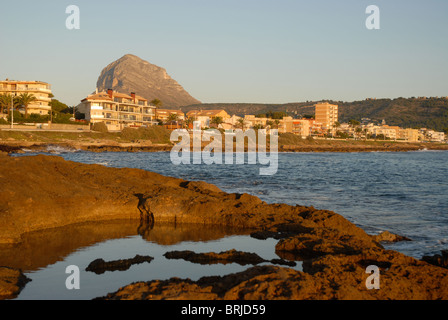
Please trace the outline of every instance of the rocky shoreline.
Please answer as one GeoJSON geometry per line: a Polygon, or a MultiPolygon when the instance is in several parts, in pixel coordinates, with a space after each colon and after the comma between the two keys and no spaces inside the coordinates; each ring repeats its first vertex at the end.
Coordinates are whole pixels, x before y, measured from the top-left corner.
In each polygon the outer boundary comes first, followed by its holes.
{"type": "MultiPolygon", "coordinates": [[[[381,241],[407,240],[387,234],[380,236],[370,235],[341,216],[331,211],[296,205],[268,204],[256,197],[248,194],[229,194],[210,184],[167,177],[139,169],[115,168],[71,162],[55,156],[12,157],[0,152],[0,226],[0,245],[20,246],[25,236],[30,232],[90,221],[100,224],[116,219],[140,221],[139,233],[144,236],[151,227],[150,215],[156,221],[180,224],[189,223],[202,225],[234,227],[246,230],[257,238],[273,238],[278,240],[275,251],[282,260],[303,262],[303,272],[285,267],[268,265],[252,267],[243,272],[221,277],[208,277],[195,281],[184,279],[157,280],[131,284],[103,297],[107,299],[313,299],[321,300],[334,299],[417,299],[432,300],[448,298],[448,269],[443,268],[384,248],[381,241]],[[377,265],[381,271],[381,290],[370,290],[366,288],[367,273],[365,268],[370,265],[377,265]]],[[[223,255],[210,255],[221,259],[223,255]]]]}
{"type": "MultiPolygon", "coordinates": [[[[23,141],[0,141],[0,151],[10,153],[25,153],[25,150],[36,152],[45,152],[52,148],[58,147],[70,150],[97,152],[162,152],[171,151],[174,146],[170,144],[155,144],[145,140],[125,143],[121,143],[113,141],[100,141],[90,142],[68,141],[41,142],[23,141]]],[[[350,143],[343,141],[321,140],[317,143],[304,141],[301,145],[286,145],[280,144],[278,148],[278,152],[404,152],[424,150],[448,150],[448,144],[422,143],[369,142],[358,141],[350,143]]],[[[208,145],[204,143],[203,147],[208,145]]]]}

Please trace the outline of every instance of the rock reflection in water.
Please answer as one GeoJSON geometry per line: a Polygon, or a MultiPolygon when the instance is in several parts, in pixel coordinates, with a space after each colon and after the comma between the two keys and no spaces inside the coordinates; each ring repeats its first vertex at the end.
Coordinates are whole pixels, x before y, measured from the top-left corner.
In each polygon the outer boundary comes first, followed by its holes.
{"type": "Polygon", "coordinates": [[[142,221],[137,229],[137,232],[144,240],[162,245],[174,245],[182,242],[189,241],[195,242],[217,240],[230,235],[249,235],[251,231],[236,228],[216,225],[186,224],[161,224],[142,221]]]}
{"type": "Polygon", "coordinates": [[[192,224],[156,224],[149,222],[141,222],[137,220],[113,220],[115,221],[90,222],[71,225],[64,227],[49,229],[27,233],[22,238],[22,242],[15,245],[0,245],[0,265],[21,269],[25,272],[34,271],[63,260],[66,256],[83,248],[89,247],[107,240],[118,239],[139,235],[147,241],[163,245],[172,245],[186,241],[201,241],[216,240],[229,235],[239,235],[248,234],[247,232],[233,228],[192,224]]]}

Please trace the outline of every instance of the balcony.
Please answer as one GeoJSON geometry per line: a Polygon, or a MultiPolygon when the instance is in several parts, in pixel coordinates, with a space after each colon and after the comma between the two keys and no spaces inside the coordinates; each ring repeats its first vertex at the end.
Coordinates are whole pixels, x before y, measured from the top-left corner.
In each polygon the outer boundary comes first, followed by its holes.
{"type": "Polygon", "coordinates": [[[2,87],[4,88],[0,88],[0,91],[19,91],[17,92],[24,91],[31,91],[49,93],[49,94],[51,93],[51,89],[45,88],[31,87],[25,88],[27,87],[18,87],[8,88],[2,87]]]}
{"type": "Polygon", "coordinates": [[[138,117],[131,117],[133,116],[129,117],[125,116],[120,116],[119,118],[120,120],[129,121],[142,121],[138,119],[136,118],[138,117]]]}

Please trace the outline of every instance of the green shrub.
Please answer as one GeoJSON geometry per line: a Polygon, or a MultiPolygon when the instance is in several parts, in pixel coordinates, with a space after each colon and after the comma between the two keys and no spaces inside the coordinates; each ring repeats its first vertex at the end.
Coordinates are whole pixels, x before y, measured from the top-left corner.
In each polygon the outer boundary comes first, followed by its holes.
{"type": "Polygon", "coordinates": [[[109,132],[107,126],[104,122],[98,122],[93,124],[92,129],[94,131],[103,133],[107,133],[109,132]]]}
{"type": "Polygon", "coordinates": [[[54,123],[67,124],[73,124],[73,121],[70,121],[70,117],[71,118],[74,116],[71,114],[55,113],[53,116],[52,122],[54,123]]]}
{"type": "MultiPolygon", "coordinates": [[[[24,116],[19,111],[15,110],[13,111],[14,123],[20,123],[24,122],[24,116]]],[[[11,122],[11,115],[12,114],[8,115],[8,121],[11,122]]]]}

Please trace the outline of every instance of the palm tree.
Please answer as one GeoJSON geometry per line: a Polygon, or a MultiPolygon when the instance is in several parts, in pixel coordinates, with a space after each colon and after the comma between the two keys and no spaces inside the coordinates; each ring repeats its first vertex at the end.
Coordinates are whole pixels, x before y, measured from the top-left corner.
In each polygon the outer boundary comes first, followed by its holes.
{"type": "Polygon", "coordinates": [[[175,113],[170,113],[170,115],[168,117],[167,121],[177,121],[178,119],[178,115],[175,113]]]}
{"type": "Polygon", "coordinates": [[[365,128],[363,130],[365,136],[365,140],[367,140],[367,136],[368,130],[369,129],[365,128]]]}
{"type": "Polygon", "coordinates": [[[333,124],[332,137],[334,137],[335,130],[337,133],[337,128],[339,128],[341,126],[339,122],[337,121],[333,124]]]}
{"type": "Polygon", "coordinates": [[[10,94],[1,94],[0,97],[0,114],[3,114],[5,107],[7,111],[8,116],[10,114],[11,104],[11,100],[13,100],[13,109],[15,109],[20,105],[18,99],[10,94]]]}
{"type": "Polygon", "coordinates": [[[215,117],[211,120],[211,124],[215,124],[217,127],[224,122],[222,117],[218,116],[216,117],[215,117]]]}
{"type": "Polygon", "coordinates": [[[25,118],[29,117],[28,116],[28,105],[29,105],[34,102],[38,100],[37,99],[34,95],[27,93],[23,93],[18,96],[19,101],[20,105],[23,105],[25,108],[25,118]]]}
{"type": "Polygon", "coordinates": [[[194,124],[192,123],[196,120],[195,119],[194,117],[188,117],[185,121],[185,125],[187,126],[187,130],[190,126],[190,124],[194,124]]]}
{"type": "Polygon", "coordinates": [[[245,121],[244,118],[241,118],[237,120],[238,125],[240,126],[243,131],[245,125],[245,121]]]}
{"type": "Polygon", "coordinates": [[[280,120],[279,119],[275,119],[274,122],[274,127],[272,128],[278,129],[279,128],[280,120]]]}
{"type": "Polygon", "coordinates": [[[176,128],[178,128],[178,114],[174,113],[170,113],[169,117],[168,115],[167,123],[174,122],[172,121],[176,122],[176,128]]]}
{"type": "MultiPolygon", "coordinates": [[[[3,115],[5,107],[8,111],[10,104],[10,98],[5,94],[1,94],[0,97],[0,116],[3,115]]],[[[9,111],[8,112],[9,114],[9,111]]]]}
{"type": "Polygon", "coordinates": [[[355,131],[357,134],[358,138],[362,137],[361,136],[361,132],[363,131],[362,128],[358,127],[356,127],[355,131]]]}
{"type": "Polygon", "coordinates": [[[150,101],[150,104],[156,107],[156,108],[160,108],[163,104],[161,100],[157,99],[152,99],[154,100],[150,101]]]}

